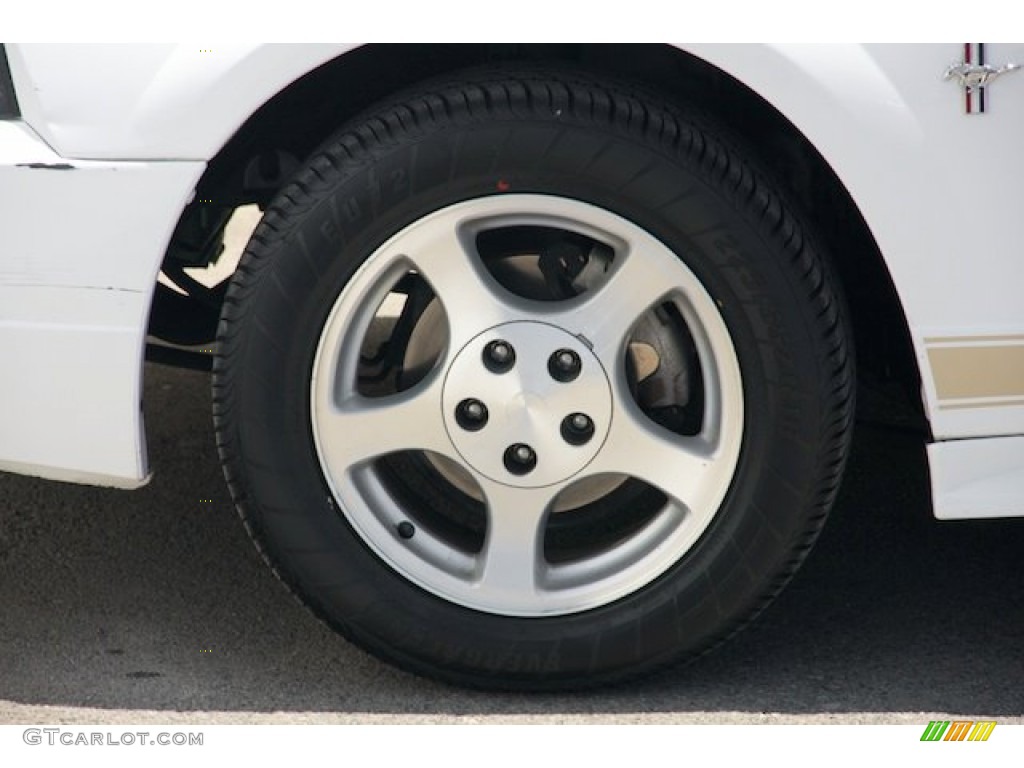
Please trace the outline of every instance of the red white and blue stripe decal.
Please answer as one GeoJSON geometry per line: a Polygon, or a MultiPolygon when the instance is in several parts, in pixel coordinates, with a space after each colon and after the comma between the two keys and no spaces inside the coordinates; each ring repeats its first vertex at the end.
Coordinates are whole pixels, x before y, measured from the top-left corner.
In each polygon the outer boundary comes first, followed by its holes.
{"type": "MultiPolygon", "coordinates": [[[[986,96],[984,87],[980,87],[975,90],[965,87],[965,111],[969,114],[977,114],[984,113],[986,109],[986,96]]],[[[964,63],[982,66],[986,64],[985,55],[985,43],[964,43],[964,63]]]]}

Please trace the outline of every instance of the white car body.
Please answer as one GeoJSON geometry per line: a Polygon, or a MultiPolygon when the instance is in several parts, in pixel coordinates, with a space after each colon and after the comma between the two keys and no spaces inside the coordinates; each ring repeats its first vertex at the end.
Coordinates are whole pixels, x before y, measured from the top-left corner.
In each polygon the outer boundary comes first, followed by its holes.
{"type": "MultiPolygon", "coordinates": [[[[0,469],[56,479],[126,487],[140,486],[150,476],[140,402],[147,323],[157,276],[175,228],[209,162],[262,105],[312,69],[358,50],[346,45],[159,46],[5,46],[21,118],[0,121],[0,390],[0,469]]],[[[961,44],[891,46],[678,46],[687,53],[736,79],[777,109],[823,155],[860,211],[881,251],[905,316],[921,380],[921,402],[932,433],[928,448],[935,516],[942,518],[1024,516],[1024,214],[1024,154],[1019,146],[1024,116],[1024,73],[1009,72],[986,87],[990,108],[983,114],[965,114],[963,88],[942,76],[964,54],[961,44]]],[[[985,47],[993,66],[1024,61],[1024,45],[992,44],[985,47]]]]}

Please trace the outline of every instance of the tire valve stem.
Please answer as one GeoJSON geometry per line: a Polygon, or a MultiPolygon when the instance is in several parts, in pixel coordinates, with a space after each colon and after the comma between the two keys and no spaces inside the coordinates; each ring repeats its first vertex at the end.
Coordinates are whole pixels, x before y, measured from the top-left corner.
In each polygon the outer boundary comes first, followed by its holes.
{"type": "Polygon", "coordinates": [[[406,540],[411,539],[415,535],[416,529],[414,525],[408,521],[402,521],[397,526],[397,533],[401,538],[406,540]]]}

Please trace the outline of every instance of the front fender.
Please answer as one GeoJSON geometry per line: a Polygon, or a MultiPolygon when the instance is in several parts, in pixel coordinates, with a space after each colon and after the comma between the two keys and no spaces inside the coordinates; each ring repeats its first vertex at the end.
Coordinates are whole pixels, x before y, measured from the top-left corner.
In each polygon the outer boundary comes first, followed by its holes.
{"type": "MultiPolygon", "coordinates": [[[[1018,256],[1024,233],[1020,179],[1024,178],[1024,152],[1020,152],[1020,126],[1024,124],[1024,73],[1012,73],[989,86],[989,112],[966,115],[962,88],[942,78],[948,66],[963,56],[963,45],[801,45],[767,46],[697,45],[686,49],[741,81],[780,111],[821,153],[850,193],[878,243],[904,308],[922,378],[923,400],[936,440],[1024,434],[1024,377],[1016,373],[1024,369],[1024,304],[1019,293],[1024,281],[1024,260],[1018,256]]],[[[1024,60],[1024,44],[988,44],[988,60],[995,65],[1024,60]]]]}
{"type": "Polygon", "coordinates": [[[83,159],[209,160],[257,109],[292,82],[355,46],[338,44],[186,45],[9,45],[7,49],[24,119],[63,157],[83,159]]]}

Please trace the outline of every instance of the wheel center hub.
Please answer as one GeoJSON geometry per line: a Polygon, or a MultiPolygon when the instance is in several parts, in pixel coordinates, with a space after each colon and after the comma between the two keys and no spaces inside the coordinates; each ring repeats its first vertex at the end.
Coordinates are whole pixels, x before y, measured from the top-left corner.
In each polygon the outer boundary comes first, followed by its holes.
{"type": "Polygon", "coordinates": [[[447,431],[458,453],[471,468],[494,481],[518,487],[541,487],[564,481],[583,469],[600,450],[609,429],[612,411],[611,389],[605,371],[589,347],[577,337],[560,328],[541,322],[524,321],[501,324],[479,334],[457,353],[446,375],[442,400],[447,431]]]}

